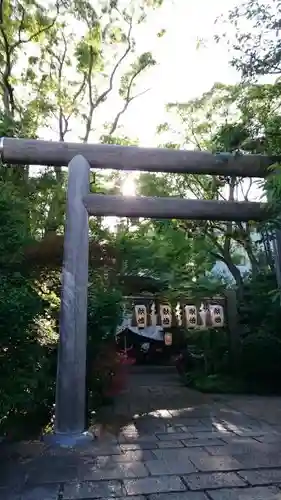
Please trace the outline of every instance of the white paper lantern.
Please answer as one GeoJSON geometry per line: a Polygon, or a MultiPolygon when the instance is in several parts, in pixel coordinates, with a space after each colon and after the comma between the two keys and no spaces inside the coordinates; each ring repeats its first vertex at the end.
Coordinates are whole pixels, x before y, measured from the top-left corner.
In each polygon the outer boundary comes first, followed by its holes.
{"type": "Polygon", "coordinates": [[[219,327],[223,327],[224,325],[224,311],[223,306],[219,305],[220,304],[216,304],[214,305],[210,305],[210,317],[212,326],[217,328],[219,327]]]}
{"type": "Polygon", "coordinates": [[[147,315],[146,306],[144,305],[136,305],[135,308],[136,323],[138,328],[146,328],[147,324],[147,315]]]}
{"type": "Polygon", "coordinates": [[[197,309],[195,305],[186,305],[184,309],[185,311],[186,324],[187,328],[196,328],[198,323],[197,314],[197,309]]]}
{"type": "Polygon", "coordinates": [[[165,328],[170,328],[172,325],[172,311],[170,306],[168,305],[160,305],[160,311],[161,325],[165,328]]]}

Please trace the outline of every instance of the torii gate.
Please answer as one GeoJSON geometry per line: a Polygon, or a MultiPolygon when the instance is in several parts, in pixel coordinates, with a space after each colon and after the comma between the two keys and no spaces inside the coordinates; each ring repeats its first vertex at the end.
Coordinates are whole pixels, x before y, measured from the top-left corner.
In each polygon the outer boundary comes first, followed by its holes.
{"type": "Polygon", "coordinates": [[[86,365],[87,324],[88,254],[89,239],[88,230],[88,216],[119,216],[169,219],[170,218],[201,220],[243,221],[252,220],[265,220],[268,216],[267,204],[253,202],[237,202],[198,200],[189,200],[177,198],[130,197],[90,194],[90,168],[219,175],[224,176],[255,177],[264,177],[269,173],[268,166],[281,161],[281,156],[270,157],[261,155],[220,154],[214,155],[208,152],[149,148],[128,147],[113,145],[97,145],[8,138],[0,138],[0,155],[3,163],[22,165],[69,166],[68,182],[62,282],[59,353],[58,357],[56,391],[55,432],[49,439],[52,443],[65,446],[71,446],[92,438],[86,431],[85,390],[86,365]]]}

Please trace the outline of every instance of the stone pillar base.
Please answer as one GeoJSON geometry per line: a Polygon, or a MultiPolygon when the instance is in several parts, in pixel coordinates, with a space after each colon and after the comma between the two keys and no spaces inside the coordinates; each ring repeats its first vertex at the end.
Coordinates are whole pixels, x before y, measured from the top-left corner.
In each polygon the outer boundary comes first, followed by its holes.
{"type": "Polygon", "coordinates": [[[65,448],[82,447],[89,444],[97,438],[90,432],[86,431],[79,433],[55,433],[47,434],[43,436],[43,441],[47,444],[51,446],[61,447],[65,448]]]}

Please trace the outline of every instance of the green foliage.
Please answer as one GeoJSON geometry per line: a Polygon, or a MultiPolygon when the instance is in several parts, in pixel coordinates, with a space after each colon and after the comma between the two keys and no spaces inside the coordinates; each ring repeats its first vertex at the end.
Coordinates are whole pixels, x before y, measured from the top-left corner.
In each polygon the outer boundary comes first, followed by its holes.
{"type": "Polygon", "coordinates": [[[239,305],[239,312],[241,327],[241,336],[242,336],[239,367],[242,375],[247,381],[260,383],[263,389],[281,392],[280,381],[281,370],[279,361],[280,357],[281,340],[279,332],[280,322],[280,293],[275,301],[273,291],[277,289],[276,277],[275,274],[266,273],[268,274],[261,273],[245,285],[243,301],[239,305]]]}
{"type": "Polygon", "coordinates": [[[281,370],[280,366],[281,344],[281,339],[276,335],[264,329],[250,334],[242,341],[239,367],[243,376],[247,380],[259,382],[263,387],[267,387],[271,391],[277,390],[280,393],[280,380],[281,370]]]}
{"type": "Polygon", "coordinates": [[[2,270],[5,267],[20,263],[22,259],[22,253],[24,247],[28,241],[29,235],[28,206],[27,202],[20,197],[20,191],[10,182],[6,182],[4,183],[0,181],[0,225],[1,229],[0,236],[0,263],[2,270]]]}
{"type": "Polygon", "coordinates": [[[277,289],[276,274],[268,273],[261,273],[255,277],[249,280],[244,286],[244,291],[242,301],[238,304],[241,329],[241,332],[244,336],[251,333],[251,332],[257,334],[261,332],[273,335],[278,335],[280,319],[280,302],[272,300],[272,291],[277,289]]]}
{"type": "Polygon", "coordinates": [[[111,372],[114,368],[115,357],[108,359],[105,352],[106,359],[100,360],[104,348],[104,344],[114,347],[115,341],[115,331],[122,318],[122,297],[121,292],[96,272],[92,272],[90,277],[88,299],[88,339],[87,362],[87,387],[88,409],[89,414],[99,406],[103,402],[106,395],[105,393],[111,381],[111,372]]]}
{"type": "MultiPolygon", "coordinates": [[[[259,0],[248,0],[231,9],[227,17],[227,22],[231,22],[235,29],[235,41],[231,41],[232,49],[235,55],[232,60],[232,64],[241,72],[243,77],[255,77],[258,75],[265,75],[272,74],[279,75],[281,70],[280,65],[280,60],[281,48],[279,36],[279,32],[281,17],[280,1],[276,0],[272,0],[269,2],[263,2],[259,0]]],[[[220,37],[217,37],[218,42],[220,37]]]]}
{"type": "Polygon", "coordinates": [[[0,332],[0,350],[1,354],[0,373],[1,380],[0,397],[0,427],[1,431],[9,434],[16,429],[15,424],[20,422],[28,425],[26,419],[39,410],[48,413],[53,399],[55,366],[53,354],[55,353],[55,337],[53,331],[54,324],[48,315],[49,303],[39,295],[34,283],[23,270],[23,253],[26,245],[29,241],[28,204],[21,198],[19,190],[10,183],[1,184],[0,195],[0,256],[1,264],[0,313],[1,317],[0,332]]]}
{"type": "MultiPolygon", "coordinates": [[[[0,334],[1,354],[0,373],[1,379],[0,398],[1,416],[0,425],[1,433],[7,433],[9,437],[17,437],[18,427],[26,425],[30,431],[30,420],[35,413],[46,419],[50,415],[54,394],[55,370],[56,353],[52,322],[46,317],[47,305],[40,297],[29,281],[18,273],[14,274],[10,273],[5,275],[1,274],[0,307],[1,321],[0,334]]],[[[35,434],[40,430],[37,425],[33,430],[35,434]]]]}
{"type": "MultiPolygon", "coordinates": [[[[0,53],[1,75],[0,128],[1,136],[30,137],[44,136],[51,129],[57,139],[64,141],[70,129],[79,130],[82,142],[87,142],[93,132],[97,132],[103,142],[126,145],[138,143],[119,132],[119,123],[132,100],[142,93],[134,93],[140,74],[156,64],[150,52],[136,55],[135,26],[145,21],[150,10],[161,6],[162,0],[130,2],[124,5],[118,1],[101,0],[94,3],[87,0],[67,0],[46,4],[32,0],[1,2],[0,11],[0,53]],[[114,91],[120,94],[120,110],[105,124],[96,129],[96,112],[114,91]]],[[[19,422],[41,413],[43,421],[48,419],[54,400],[54,394],[59,302],[58,269],[50,263],[48,269],[42,269],[36,260],[33,270],[25,262],[27,251],[41,241],[43,247],[49,236],[63,233],[67,175],[61,167],[47,168],[35,173],[30,166],[0,168],[0,252],[1,276],[0,307],[3,321],[0,326],[1,377],[0,404],[1,432],[9,432],[12,427],[18,427],[19,422]]],[[[120,294],[116,286],[116,269],[113,281],[111,275],[114,264],[109,262],[109,267],[91,276],[88,308],[89,358],[89,372],[98,358],[105,338],[112,340],[120,315],[120,294]]],[[[119,179],[97,173],[93,179],[92,192],[120,192],[121,185],[119,179]]],[[[87,382],[91,407],[99,402],[95,396],[103,392],[105,381],[102,374],[94,372],[87,382]]],[[[104,225],[100,217],[90,222],[91,237],[100,241],[113,241],[114,237],[104,225]]]]}
{"type": "Polygon", "coordinates": [[[96,272],[91,272],[89,281],[88,304],[88,342],[91,355],[95,355],[96,346],[102,341],[107,338],[114,337],[116,328],[120,322],[121,318],[121,304],[122,296],[120,290],[115,287],[96,272]]]}
{"type": "Polygon", "coordinates": [[[275,275],[268,273],[262,273],[255,277],[251,277],[243,286],[243,296],[238,304],[240,331],[240,344],[237,362],[238,370],[234,375],[231,370],[228,332],[220,331],[215,332],[211,331],[189,333],[187,337],[188,350],[202,357],[192,363],[188,357],[185,366],[186,373],[184,377],[185,383],[199,390],[218,393],[230,392],[281,393],[280,383],[281,369],[280,365],[281,341],[279,333],[280,315],[280,293],[277,300],[273,300],[273,291],[277,287],[275,275]]]}
{"type": "MultiPolygon", "coordinates": [[[[154,221],[120,219],[114,231],[109,231],[101,217],[90,222],[91,236],[101,251],[104,267],[90,274],[88,308],[88,365],[87,382],[89,410],[95,409],[101,402],[114,370],[114,333],[121,315],[121,290],[127,276],[153,277],[172,299],[179,295],[208,296],[222,292],[225,286],[209,274],[216,260],[224,262],[234,277],[240,298],[239,308],[241,327],[240,376],[234,384],[230,371],[228,335],[226,331],[188,332],[187,343],[201,356],[189,373],[189,383],[202,390],[237,391],[256,380],[278,390],[280,349],[279,330],[280,302],[273,299],[277,288],[274,276],[270,275],[268,262],[261,268],[257,249],[251,238],[256,226],[252,224],[165,220],[154,221]],[[252,265],[252,276],[243,279],[238,267],[239,256],[246,253],[252,265]],[[113,250],[109,256],[103,256],[104,248],[111,245],[113,250]]],[[[138,140],[124,135],[120,129],[121,120],[131,102],[146,91],[138,90],[139,77],[156,64],[151,52],[139,53],[134,36],[134,27],[146,21],[149,11],[162,5],[163,0],[140,0],[136,2],[67,0],[51,5],[28,0],[1,3],[0,42],[1,85],[0,130],[2,136],[36,137],[54,126],[57,139],[64,141],[71,130],[78,128],[82,142],[87,142],[94,133],[105,144],[136,145],[138,140]],[[116,114],[100,127],[97,113],[115,90],[120,107],[116,114]]],[[[26,247],[52,233],[63,233],[67,174],[59,167],[44,169],[36,178],[29,166],[0,168],[0,257],[1,271],[0,310],[2,321],[0,328],[1,359],[0,376],[1,431],[9,433],[11,428],[39,413],[46,422],[52,409],[54,394],[59,302],[58,269],[30,270],[24,260],[26,247]]],[[[280,129],[281,85],[278,79],[274,84],[252,84],[226,85],[218,83],[202,95],[185,103],[170,103],[167,107],[179,125],[178,131],[168,121],[157,128],[166,147],[174,149],[184,148],[207,149],[215,153],[236,152],[281,154],[280,129]]],[[[230,19],[237,27],[236,59],[232,60],[245,76],[280,72],[279,42],[273,31],[280,26],[278,0],[269,6],[251,0],[232,12],[230,19]],[[242,32],[239,22],[242,15],[255,31],[242,32]]],[[[243,186],[241,180],[216,176],[159,174],[141,174],[137,181],[137,190],[140,195],[234,200],[239,189],[248,200],[249,189],[243,186]]],[[[90,189],[94,192],[120,193],[126,175],[95,172],[90,189]]],[[[278,174],[268,178],[264,187],[276,212],[280,212],[281,186],[278,174]]],[[[273,214],[270,228],[278,226],[279,218],[273,214]]],[[[161,38],[166,30],[160,30],[154,36],[161,38]]]]}

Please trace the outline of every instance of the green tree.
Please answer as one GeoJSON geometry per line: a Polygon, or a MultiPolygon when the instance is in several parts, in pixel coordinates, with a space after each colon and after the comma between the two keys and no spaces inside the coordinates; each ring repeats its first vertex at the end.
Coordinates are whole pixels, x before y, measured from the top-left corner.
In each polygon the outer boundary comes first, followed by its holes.
{"type": "MultiPolygon", "coordinates": [[[[51,2],[41,2],[30,0],[5,0],[0,3],[0,84],[2,89],[0,103],[0,136],[29,137],[42,137],[51,132],[53,139],[65,140],[71,132],[85,142],[94,136],[104,142],[130,143],[134,140],[122,136],[119,125],[130,103],[145,91],[138,81],[140,75],[156,63],[151,53],[140,53],[134,39],[134,31],[138,24],[143,23],[151,10],[161,5],[161,1],[140,0],[136,2],[126,2],[126,10],[120,1],[102,1],[93,3],[82,0],[51,2]],[[110,123],[98,123],[97,112],[113,92],[118,96],[120,107],[118,114],[110,119],[110,123]]],[[[16,426],[15,421],[37,412],[49,413],[53,405],[60,284],[60,270],[62,251],[65,195],[67,171],[61,168],[44,168],[35,173],[30,166],[6,166],[0,168],[1,197],[0,202],[1,235],[0,240],[1,280],[2,287],[0,300],[2,323],[0,334],[1,368],[0,413],[1,434],[16,426]]],[[[114,267],[114,252],[110,253],[109,243],[114,239],[101,220],[97,218],[90,221],[92,241],[90,247],[91,263],[95,262],[97,269],[89,295],[89,353],[104,337],[105,333],[112,333],[119,319],[120,309],[119,305],[120,293],[116,285],[116,271],[114,267]],[[96,319],[106,315],[103,325],[96,319]]],[[[97,173],[92,176],[91,189],[97,192],[120,192],[121,176],[97,173]]],[[[95,387],[89,385],[90,392],[95,394],[95,387]]]]}
{"type": "MultiPolygon", "coordinates": [[[[139,88],[138,80],[142,73],[155,64],[155,60],[150,52],[140,53],[135,41],[134,31],[139,24],[145,23],[150,11],[162,5],[160,0],[129,2],[124,6],[118,1],[101,0],[94,5],[86,0],[73,0],[46,4],[33,1],[4,0],[0,6],[0,84],[2,88],[2,123],[3,135],[36,137],[50,131],[55,138],[64,141],[70,132],[86,143],[95,134],[96,138],[108,142],[113,134],[122,136],[119,127],[123,115],[132,101],[147,90],[139,88]],[[120,109],[110,123],[101,124],[97,114],[111,94],[115,95],[120,105],[120,109]]],[[[39,181],[30,181],[30,166],[20,168],[22,179],[30,186],[34,197],[40,198],[38,191],[44,191],[45,209],[35,213],[31,220],[38,224],[45,234],[51,231],[61,232],[64,220],[65,174],[61,167],[49,168],[41,176],[39,181]]]]}
{"type": "MultiPolygon", "coordinates": [[[[280,106],[279,85],[257,85],[241,84],[233,86],[219,84],[215,84],[213,88],[198,98],[185,103],[172,103],[167,106],[168,110],[173,113],[173,131],[175,127],[175,119],[178,124],[174,141],[166,143],[167,147],[206,149],[216,152],[263,152],[266,145],[274,154],[277,150],[276,135],[277,131],[278,115],[280,106]]],[[[252,223],[226,223],[207,221],[198,222],[189,221],[178,223],[182,230],[186,231],[194,240],[199,238],[206,253],[225,263],[232,274],[239,288],[243,287],[243,278],[237,264],[237,253],[246,252],[251,263],[252,273],[257,274],[260,268],[259,253],[259,247],[253,241],[252,235],[257,229],[257,225],[252,223]]],[[[255,180],[229,177],[194,175],[166,176],[159,175],[156,181],[157,187],[154,187],[154,194],[159,194],[160,185],[166,190],[166,194],[184,197],[194,197],[200,199],[220,199],[232,201],[239,199],[249,200],[252,192],[258,187],[255,180]]],[[[165,139],[171,136],[171,127],[168,122],[159,126],[158,131],[165,139]]]]}
{"type": "MultiPolygon", "coordinates": [[[[280,62],[281,48],[279,33],[281,22],[281,9],[279,0],[272,0],[269,2],[263,2],[259,0],[248,0],[233,8],[228,14],[224,20],[226,23],[230,23],[234,28],[235,33],[234,40],[228,36],[229,30],[224,35],[227,39],[229,44],[234,55],[231,60],[232,65],[236,67],[245,78],[254,78],[260,75],[273,75],[280,76],[281,68],[280,62]]],[[[218,42],[221,38],[217,36],[218,42]]]]}

